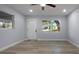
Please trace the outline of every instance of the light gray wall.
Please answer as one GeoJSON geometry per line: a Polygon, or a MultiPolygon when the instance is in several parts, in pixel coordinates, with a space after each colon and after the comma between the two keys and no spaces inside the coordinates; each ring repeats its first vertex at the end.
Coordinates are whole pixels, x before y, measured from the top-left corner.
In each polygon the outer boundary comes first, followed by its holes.
{"type": "MultiPolygon", "coordinates": [[[[67,31],[68,33],[67,22],[68,24],[66,17],[64,16],[28,16],[27,15],[26,20],[31,20],[32,21],[36,20],[37,22],[37,39],[53,39],[51,40],[55,39],[59,40],[62,39],[60,40],[67,39],[68,38],[67,34],[68,35],[67,31]],[[43,32],[42,29],[42,20],[51,20],[54,19],[59,20],[61,24],[60,23],[61,31],[59,32],[43,32]]],[[[26,27],[26,29],[27,29],[27,28],[26,27]]],[[[26,31],[26,33],[27,33],[27,32],[26,31]]]]}
{"type": "Polygon", "coordinates": [[[25,26],[24,28],[25,25],[24,16],[18,13],[12,9],[7,6],[1,5],[0,6],[0,11],[3,11],[8,13],[14,15],[15,27],[16,28],[10,29],[1,29],[0,27],[0,48],[8,45],[20,40],[23,40],[25,36],[24,33],[25,35],[25,26]]]}
{"type": "Polygon", "coordinates": [[[79,9],[76,10],[69,15],[68,16],[69,27],[69,31],[68,34],[69,32],[69,37],[71,41],[77,44],[79,44],[79,9]]]}

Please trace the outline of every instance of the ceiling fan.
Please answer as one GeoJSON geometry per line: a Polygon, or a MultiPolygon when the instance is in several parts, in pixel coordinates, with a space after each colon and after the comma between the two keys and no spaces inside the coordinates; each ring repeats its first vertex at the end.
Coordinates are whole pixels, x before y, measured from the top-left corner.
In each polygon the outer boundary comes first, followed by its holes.
{"type": "MultiPolygon", "coordinates": [[[[45,9],[45,5],[55,8],[57,6],[53,4],[40,4],[41,5],[41,9],[44,11],[45,9]]],[[[38,4],[31,4],[31,6],[40,5],[38,4]]]]}

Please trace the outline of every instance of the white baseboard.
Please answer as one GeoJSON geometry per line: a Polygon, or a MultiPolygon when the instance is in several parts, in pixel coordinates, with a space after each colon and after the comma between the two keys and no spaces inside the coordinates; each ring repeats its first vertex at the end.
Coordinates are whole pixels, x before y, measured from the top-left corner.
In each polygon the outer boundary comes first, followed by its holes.
{"type": "Polygon", "coordinates": [[[43,40],[48,41],[67,41],[67,39],[38,39],[36,40],[40,40],[43,41],[41,40],[45,41],[43,40]]]}
{"type": "Polygon", "coordinates": [[[78,48],[79,48],[79,44],[71,40],[68,40],[68,42],[69,42],[78,48]]]}
{"type": "Polygon", "coordinates": [[[19,41],[18,41],[8,45],[1,48],[0,47],[0,51],[2,51],[11,47],[22,42],[23,41],[25,40],[21,40],[19,41]]]}

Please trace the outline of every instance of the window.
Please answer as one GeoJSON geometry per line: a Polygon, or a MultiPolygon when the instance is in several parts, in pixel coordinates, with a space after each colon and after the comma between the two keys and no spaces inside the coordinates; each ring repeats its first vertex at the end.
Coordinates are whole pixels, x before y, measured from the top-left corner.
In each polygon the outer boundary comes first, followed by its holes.
{"type": "Polygon", "coordinates": [[[52,20],[48,23],[51,24],[49,26],[49,30],[53,32],[57,32],[60,31],[60,24],[58,20],[52,20]]]}
{"type": "Polygon", "coordinates": [[[47,21],[49,20],[43,20],[42,22],[43,26],[43,30],[41,31],[46,31],[55,32],[59,32],[60,30],[60,24],[58,20],[53,20],[47,21]]]}
{"type": "Polygon", "coordinates": [[[49,22],[47,20],[43,20],[42,22],[43,26],[43,30],[41,31],[49,31],[49,22]]]}
{"type": "Polygon", "coordinates": [[[13,18],[14,16],[1,11],[0,12],[0,28],[11,29],[13,28],[13,22],[14,24],[13,18]]]}

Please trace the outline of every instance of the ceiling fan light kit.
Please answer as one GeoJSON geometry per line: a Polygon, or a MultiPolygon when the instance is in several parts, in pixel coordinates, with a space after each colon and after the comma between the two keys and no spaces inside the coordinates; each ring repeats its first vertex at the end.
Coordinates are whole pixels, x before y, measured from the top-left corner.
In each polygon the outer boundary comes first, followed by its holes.
{"type": "MultiPolygon", "coordinates": [[[[43,10],[44,12],[45,8],[46,5],[54,8],[57,6],[53,4],[40,4],[42,10],[43,10]]],[[[34,6],[39,4],[30,4],[33,6],[34,6]]]]}

